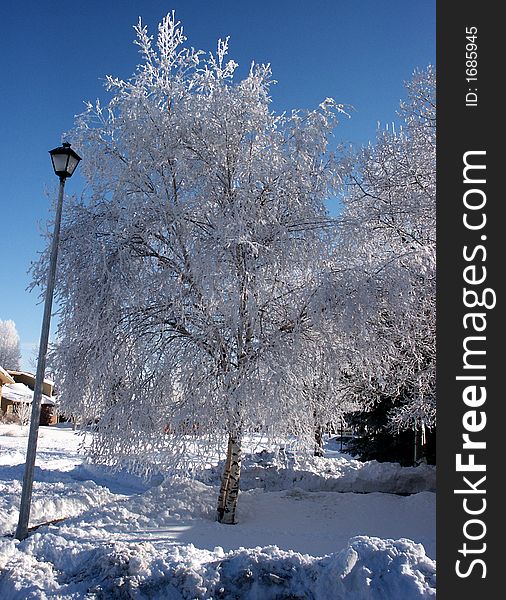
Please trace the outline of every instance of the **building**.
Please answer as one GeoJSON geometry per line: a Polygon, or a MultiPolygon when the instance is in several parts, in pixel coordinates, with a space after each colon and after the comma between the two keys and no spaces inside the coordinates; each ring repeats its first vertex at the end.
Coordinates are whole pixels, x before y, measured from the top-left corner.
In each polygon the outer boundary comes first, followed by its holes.
{"type": "MultiPolygon", "coordinates": [[[[2,369],[2,371],[10,380],[3,384],[0,396],[0,407],[3,414],[15,414],[32,404],[33,397],[33,392],[35,385],[35,375],[29,372],[12,370],[6,371],[2,369]]],[[[45,379],[43,383],[41,405],[40,425],[49,425],[57,422],[57,416],[55,408],[56,404],[54,394],[54,382],[49,379],[45,379]]]]}

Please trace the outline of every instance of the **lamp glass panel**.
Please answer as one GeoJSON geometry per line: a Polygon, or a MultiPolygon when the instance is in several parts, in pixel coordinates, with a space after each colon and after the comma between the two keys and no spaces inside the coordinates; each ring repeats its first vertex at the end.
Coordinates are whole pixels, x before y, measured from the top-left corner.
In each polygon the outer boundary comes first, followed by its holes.
{"type": "Polygon", "coordinates": [[[54,169],[56,173],[62,173],[66,171],[67,165],[67,155],[65,154],[52,154],[51,156],[52,158],[54,169]]]}
{"type": "Polygon", "coordinates": [[[72,175],[79,162],[79,160],[74,157],[75,156],[70,155],[68,160],[67,171],[70,177],[72,175]]]}

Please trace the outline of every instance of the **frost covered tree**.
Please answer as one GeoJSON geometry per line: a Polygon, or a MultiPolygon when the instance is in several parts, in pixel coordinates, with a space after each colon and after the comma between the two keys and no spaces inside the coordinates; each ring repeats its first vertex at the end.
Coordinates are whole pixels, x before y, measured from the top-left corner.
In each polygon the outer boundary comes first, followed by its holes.
{"type": "Polygon", "coordinates": [[[21,357],[20,346],[20,339],[14,321],[10,320],[0,320],[0,366],[6,369],[19,370],[21,357]]]}
{"type": "MultiPolygon", "coordinates": [[[[228,40],[219,40],[217,53],[208,55],[185,46],[185,38],[172,13],[160,23],[156,44],[140,21],[135,31],[143,62],[128,81],[108,77],[106,85],[112,96],[107,105],[89,103],[70,136],[82,157],[82,172],[88,183],[84,198],[67,204],[62,229],[57,295],[60,307],[59,337],[51,359],[57,377],[62,410],[84,420],[99,419],[92,449],[97,460],[140,468],[188,468],[191,459],[216,444],[228,447],[216,514],[222,523],[234,523],[239,486],[242,439],[250,431],[284,436],[294,432],[312,448],[314,441],[313,401],[301,391],[298,374],[306,368],[306,353],[322,343],[313,300],[329,260],[328,226],[332,225],[323,202],[340,184],[340,168],[327,143],[343,107],[328,98],[316,110],[277,115],[270,108],[269,88],[272,82],[269,65],[253,65],[243,81],[233,79],[237,64],[227,58],[228,40]]],[[[44,281],[44,260],[34,269],[34,281],[44,281]]]]}
{"type": "Polygon", "coordinates": [[[32,406],[31,403],[25,402],[19,402],[14,405],[13,411],[15,415],[19,418],[19,422],[21,426],[27,426],[30,422],[32,406]]]}
{"type": "Polygon", "coordinates": [[[376,142],[363,149],[356,158],[351,185],[345,196],[342,235],[335,263],[334,283],[338,292],[334,298],[342,337],[341,344],[347,351],[343,379],[350,395],[361,402],[366,410],[388,403],[387,422],[394,431],[410,429],[420,432],[435,425],[435,324],[436,138],[435,71],[430,67],[423,71],[417,71],[406,85],[407,99],[401,103],[400,116],[404,124],[400,130],[391,129],[379,133],[376,142]],[[355,299],[350,303],[342,300],[343,289],[348,299],[355,299]]]}

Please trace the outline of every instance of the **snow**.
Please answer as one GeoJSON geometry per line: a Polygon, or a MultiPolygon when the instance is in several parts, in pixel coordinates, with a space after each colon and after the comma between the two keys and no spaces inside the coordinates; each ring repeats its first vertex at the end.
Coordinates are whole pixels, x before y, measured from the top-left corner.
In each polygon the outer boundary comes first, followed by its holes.
{"type": "MultiPolygon", "coordinates": [[[[30,403],[32,402],[34,392],[26,385],[22,383],[5,384],[2,389],[2,397],[15,402],[30,403]]],[[[42,394],[42,404],[55,405],[55,400],[46,395],[42,394]]]]}
{"type": "MultiPolygon", "coordinates": [[[[201,480],[153,478],[149,483],[126,473],[114,473],[84,462],[82,448],[88,441],[68,427],[40,427],[31,524],[65,517],[64,521],[42,526],[21,543],[10,537],[0,537],[0,597],[12,600],[31,598],[247,599],[256,600],[283,598],[368,600],[383,598],[405,600],[435,597],[435,494],[427,489],[406,496],[376,490],[369,493],[343,492],[337,482],[342,479],[344,489],[354,482],[370,489],[383,487],[382,476],[391,488],[396,480],[402,488],[408,480],[426,489],[432,485],[428,466],[409,471],[404,479],[399,465],[361,463],[335,451],[325,458],[296,459],[288,453],[280,456],[269,451],[249,453],[243,464],[244,483],[238,506],[238,525],[222,525],[213,520],[217,493],[216,468],[209,470],[201,480]]],[[[20,427],[0,425],[0,534],[12,533],[16,524],[27,432],[20,427]]]]}
{"type": "MultiPolygon", "coordinates": [[[[376,461],[361,462],[339,452],[327,450],[325,458],[315,457],[306,457],[297,459],[293,453],[282,455],[264,450],[246,456],[242,463],[244,470],[241,476],[241,490],[261,487],[270,491],[278,491],[296,487],[309,491],[349,492],[362,493],[380,492],[395,494],[412,494],[425,491],[436,492],[436,470],[434,466],[422,465],[415,467],[402,467],[396,463],[380,463],[376,461]]],[[[223,464],[221,463],[213,472],[216,482],[222,471],[223,464]]],[[[328,444],[332,444],[332,439],[328,444]]]]}

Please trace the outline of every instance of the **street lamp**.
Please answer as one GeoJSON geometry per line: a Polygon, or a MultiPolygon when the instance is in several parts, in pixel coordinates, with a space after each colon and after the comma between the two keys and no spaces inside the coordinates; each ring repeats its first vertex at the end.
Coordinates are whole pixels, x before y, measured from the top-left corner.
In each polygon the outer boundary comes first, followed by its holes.
{"type": "Polygon", "coordinates": [[[41,402],[46,363],[52,305],[54,291],[63,199],[66,178],[71,177],[81,159],[77,153],[71,148],[69,143],[64,142],[62,146],[49,151],[55,173],[60,179],[60,183],[51,248],[50,260],[39,349],[36,376],[32,404],[32,408],[20,507],[19,518],[15,536],[19,541],[27,538],[33,483],[33,478],[41,408],[41,402]]]}

